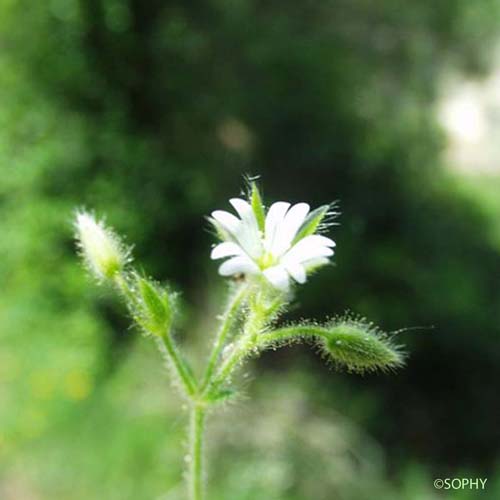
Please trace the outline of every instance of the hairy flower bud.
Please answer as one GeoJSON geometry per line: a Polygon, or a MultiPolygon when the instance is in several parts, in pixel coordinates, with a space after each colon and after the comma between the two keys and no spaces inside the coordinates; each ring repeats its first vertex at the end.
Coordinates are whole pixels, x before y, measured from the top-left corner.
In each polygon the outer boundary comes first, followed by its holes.
{"type": "Polygon", "coordinates": [[[94,216],[85,212],[77,212],[75,222],[76,238],[83,258],[89,269],[96,278],[100,280],[112,279],[118,273],[122,270],[130,258],[130,254],[129,250],[112,230],[106,227],[102,221],[96,220],[94,216]]]}
{"type": "Polygon", "coordinates": [[[354,372],[361,372],[392,369],[402,366],[404,362],[404,356],[399,347],[393,344],[390,338],[372,325],[363,320],[344,318],[333,322],[327,329],[327,334],[322,338],[325,354],[336,364],[354,372]]]}

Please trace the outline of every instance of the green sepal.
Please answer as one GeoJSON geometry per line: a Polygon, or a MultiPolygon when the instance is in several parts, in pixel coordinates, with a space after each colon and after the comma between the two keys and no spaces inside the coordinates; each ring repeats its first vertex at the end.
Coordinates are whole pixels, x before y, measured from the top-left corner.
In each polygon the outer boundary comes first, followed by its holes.
{"type": "Polygon", "coordinates": [[[264,231],[265,225],[265,212],[261,196],[256,183],[252,181],[251,186],[250,203],[256,219],[257,221],[258,227],[260,231],[264,231]]]}
{"type": "Polygon", "coordinates": [[[170,326],[172,317],[172,307],[170,294],[166,290],[155,284],[146,278],[142,277],[137,277],[137,290],[141,300],[140,300],[136,317],[137,322],[149,333],[161,335],[167,331],[170,326]]]}
{"type": "Polygon", "coordinates": [[[323,205],[312,211],[306,218],[293,241],[292,245],[299,241],[305,237],[315,233],[326,215],[330,209],[330,205],[323,205]]]}

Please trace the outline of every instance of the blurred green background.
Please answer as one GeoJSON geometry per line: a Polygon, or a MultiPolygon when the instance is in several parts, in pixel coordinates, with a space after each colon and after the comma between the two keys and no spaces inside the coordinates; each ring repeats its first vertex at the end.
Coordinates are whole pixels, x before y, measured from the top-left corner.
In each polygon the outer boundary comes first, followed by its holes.
{"type": "Polygon", "coordinates": [[[183,291],[184,312],[178,336],[194,360],[202,356],[210,342],[211,320],[226,291],[209,254],[212,238],[204,217],[241,191],[243,174],[259,174],[267,200],[309,201],[313,206],[337,200],[342,214],[331,235],[338,242],[335,263],[300,288],[292,316],[323,318],[349,310],[371,319],[388,331],[419,326],[399,334],[411,355],[407,367],[394,375],[349,376],[329,370],[311,348],[299,346],[265,354],[248,369],[242,401],[211,418],[209,498],[227,500],[274,500],[500,498],[500,446],[498,381],[500,376],[500,173],[491,154],[487,170],[476,167],[500,116],[500,96],[482,105],[480,87],[471,97],[446,104],[444,122],[439,112],[449,93],[446,81],[485,81],[500,64],[498,54],[500,0],[424,0],[407,2],[356,0],[297,1],[213,0],[0,0],[0,498],[4,500],[170,500],[184,498],[182,479],[185,410],[169,384],[154,345],[129,328],[123,309],[111,294],[91,282],[75,256],[71,224],[74,207],[93,208],[135,244],[135,257],[149,273],[183,291]],[[447,477],[489,478],[485,491],[436,491],[432,480],[447,477]],[[459,161],[462,147],[470,148],[466,168],[459,161]]]}

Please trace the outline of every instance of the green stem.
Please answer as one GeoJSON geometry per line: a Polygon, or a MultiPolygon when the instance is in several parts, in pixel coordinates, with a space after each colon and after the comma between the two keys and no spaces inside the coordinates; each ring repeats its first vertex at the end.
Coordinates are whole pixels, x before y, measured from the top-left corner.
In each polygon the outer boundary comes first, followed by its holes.
{"type": "Polygon", "coordinates": [[[208,384],[216,367],[217,362],[224,347],[224,345],[233,325],[240,307],[248,291],[248,287],[245,285],[238,289],[229,302],[228,306],[222,318],[222,322],[218,331],[212,351],[206,368],[201,387],[201,390],[204,390],[208,384]]]}
{"type": "Polygon", "coordinates": [[[236,345],[232,352],[222,364],[218,372],[209,382],[206,387],[205,392],[209,397],[215,393],[220,387],[230,376],[235,368],[258,344],[258,337],[266,322],[267,315],[261,310],[252,309],[250,312],[243,331],[242,337],[236,345]]]}
{"type": "Polygon", "coordinates": [[[238,345],[229,358],[224,362],[219,371],[208,387],[209,394],[215,392],[228,378],[239,363],[253,350],[260,347],[265,347],[276,342],[287,340],[301,339],[305,337],[326,337],[328,333],[328,329],[312,326],[297,326],[278,329],[268,333],[259,333],[265,323],[265,318],[256,318],[253,322],[249,319],[250,327],[245,335],[244,334],[238,345]]]}
{"type": "Polygon", "coordinates": [[[289,341],[300,340],[306,337],[328,337],[330,331],[323,327],[304,325],[294,326],[281,328],[259,336],[259,345],[267,345],[282,341],[289,341]]]}
{"type": "MultiPolygon", "coordinates": [[[[197,385],[190,369],[182,357],[173,340],[168,331],[162,332],[151,332],[157,341],[158,348],[166,361],[171,361],[171,365],[182,384],[184,390],[187,395],[191,397],[197,392],[197,385]]],[[[115,282],[118,288],[129,301],[129,306],[132,308],[137,305],[138,301],[125,276],[121,272],[115,276],[115,282]]]]}
{"type": "Polygon", "coordinates": [[[115,283],[118,288],[118,290],[122,292],[124,296],[131,304],[136,304],[137,300],[126,278],[123,273],[117,273],[114,278],[115,283]]]}
{"type": "Polygon", "coordinates": [[[205,423],[206,411],[204,407],[196,404],[191,407],[190,421],[189,466],[188,481],[190,500],[203,500],[204,496],[204,443],[205,423]]]}
{"type": "Polygon", "coordinates": [[[186,395],[191,397],[195,395],[197,391],[197,386],[194,378],[188,366],[182,358],[170,335],[165,334],[160,336],[156,336],[158,347],[163,356],[166,361],[171,361],[171,365],[172,365],[176,374],[181,382],[186,395]]]}
{"type": "Polygon", "coordinates": [[[255,342],[250,339],[247,339],[240,344],[222,366],[214,379],[210,383],[206,389],[209,396],[215,393],[220,387],[230,376],[237,365],[248,355],[255,345],[255,342]]]}

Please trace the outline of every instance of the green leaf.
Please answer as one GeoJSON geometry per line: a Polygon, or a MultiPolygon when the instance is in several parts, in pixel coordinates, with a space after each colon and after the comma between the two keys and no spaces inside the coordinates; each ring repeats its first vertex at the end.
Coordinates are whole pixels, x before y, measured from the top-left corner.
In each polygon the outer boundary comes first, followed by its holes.
{"type": "Polygon", "coordinates": [[[265,213],[263,204],[261,196],[257,186],[255,182],[251,182],[251,191],[250,200],[253,211],[257,221],[258,226],[261,231],[264,231],[265,223],[265,213]]]}
{"type": "Polygon", "coordinates": [[[324,218],[330,209],[330,205],[323,205],[316,209],[311,212],[307,217],[300,228],[292,244],[294,244],[302,239],[307,236],[315,233],[324,218]]]}

